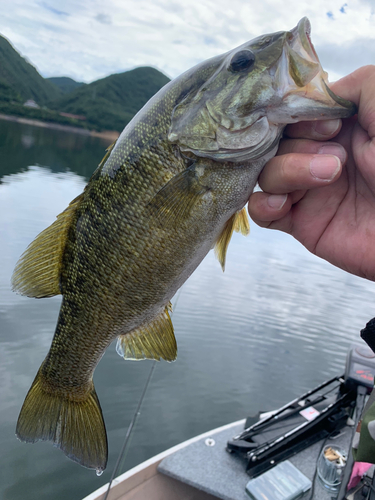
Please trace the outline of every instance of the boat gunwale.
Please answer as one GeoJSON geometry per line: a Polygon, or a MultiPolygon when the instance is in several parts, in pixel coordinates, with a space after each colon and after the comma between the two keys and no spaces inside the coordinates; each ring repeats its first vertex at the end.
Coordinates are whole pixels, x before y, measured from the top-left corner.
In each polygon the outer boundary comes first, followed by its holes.
{"type": "MultiPolygon", "coordinates": [[[[157,469],[158,464],[166,457],[200,440],[211,436],[225,430],[245,423],[246,419],[240,419],[240,420],[224,425],[196,436],[174,446],[160,453],[141,463],[117,477],[113,480],[111,488],[111,500],[119,499],[123,495],[127,493],[152,477],[159,473],[157,469]],[[125,487],[125,480],[127,482],[125,487]],[[146,472],[148,468],[148,474],[146,472]]],[[[101,500],[101,497],[105,495],[109,483],[107,483],[81,500],[101,500]]]]}

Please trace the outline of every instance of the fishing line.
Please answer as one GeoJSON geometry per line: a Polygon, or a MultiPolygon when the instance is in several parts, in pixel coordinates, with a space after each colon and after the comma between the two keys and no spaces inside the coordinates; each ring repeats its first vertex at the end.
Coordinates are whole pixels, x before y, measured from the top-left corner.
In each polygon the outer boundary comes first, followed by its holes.
{"type": "Polygon", "coordinates": [[[136,410],[134,414],[130,424],[127,430],[124,442],[113,471],[108,486],[106,493],[103,500],[107,500],[113,480],[117,474],[119,467],[120,463],[125,455],[126,449],[133,429],[137,419],[140,413],[140,409],[148,387],[152,377],[156,364],[156,359],[153,362],[147,379],[141,396],[136,410]]]}
{"type": "MultiPolygon", "coordinates": [[[[121,464],[126,456],[127,447],[133,430],[136,423],[137,419],[140,414],[140,410],[145,396],[149,385],[151,381],[154,370],[156,366],[156,360],[154,360],[151,367],[148,377],[145,384],[135,412],[127,430],[124,441],[123,445],[120,452],[113,471],[103,500],[107,500],[111,487],[113,481],[117,474],[121,464]]],[[[180,288],[177,294],[176,299],[171,316],[175,310],[180,296],[182,288],[180,288]]]]}

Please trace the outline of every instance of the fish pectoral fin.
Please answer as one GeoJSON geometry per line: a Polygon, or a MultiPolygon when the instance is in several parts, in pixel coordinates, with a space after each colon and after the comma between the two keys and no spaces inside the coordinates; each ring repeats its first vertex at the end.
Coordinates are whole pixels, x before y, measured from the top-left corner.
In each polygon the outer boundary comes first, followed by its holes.
{"type": "Polygon", "coordinates": [[[157,193],[149,203],[149,207],[153,216],[154,216],[161,226],[180,226],[188,217],[194,207],[210,189],[210,188],[200,183],[194,163],[193,165],[175,176],[157,193]]]}
{"type": "Polygon", "coordinates": [[[118,337],[116,348],[117,353],[125,359],[137,360],[148,359],[154,359],[159,361],[161,358],[167,361],[174,361],[177,356],[177,346],[174,334],[172,322],[170,318],[169,311],[171,311],[171,303],[163,311],[163,312],[149,323],[118,337]]]}
{"type": "Polygon", "coordinates": [[[34,240],[27,248],[20,258],[13,273],[11,281],[13,290],[23,295],[36,298],[49,297],[60,294],[60,276],[62,264],[62,260],[67,238],[67,234],[73,220],[75,212],[81,201],[83,195],[81,194],[70,203],[66,210],[57,216],[57,220],[37,236],[34,240]]]}
{"type": "Polygon", "coordinates": [[[250,231],[249,223],[245,207],[240,211],[235,213],[231,217],[226,223],[219,237],[216,242],[214,251],[216,256],[220,263],[223,271],[225,270],[226,253],[233,233],[233,231],[240,232],[244,235],[248,235],[250,231]]]}

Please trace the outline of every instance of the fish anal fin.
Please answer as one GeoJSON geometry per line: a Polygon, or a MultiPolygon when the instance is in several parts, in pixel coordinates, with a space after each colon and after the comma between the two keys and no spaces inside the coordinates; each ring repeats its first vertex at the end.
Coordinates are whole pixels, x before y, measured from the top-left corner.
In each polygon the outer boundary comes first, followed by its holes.
{"type": "Polygon", "coordinates": [[[60,277],[63,253],[65,248],[68,231],[70,227],[76,210],[82,198],[82,194],[71,202],[65,211],[58,215],[56,221],[38,235],[21,256],[12,275],[12,286],[13,290],[23,295],[36,298],[49,297],[60,294],[60,277]]]}
{"type": "Polygon", "coordinates": [[[33,443],[39,440],[52,441],[56,447],[60,448],[69,458],[85,467],[102,471],[106,468],[108,451],[106,431],[101,409],[93,384],[86,397],[81,397],[74,401],[73,397],[46,390],[41,371],[39,371],[26,397],[17,422],[16,435],[21,441],[33,443]]]}
{"type": "Polygon", "coordinates": [[[248,235],[250,231],[249,223],[245,207],[241,211],[237,212],[231,216],[225,224],[223,229],[221,233],[216,242],[214,250],[215,254],[221,265],[223,272],[225,269],[226,254],[233,232],[233,231],[240,232],[244,235],[248,235]]]}
{"type": "Polygon", "coordinates": [[[159,361],[161,358],[167,361],[174,361],[177,356],[177,346],[174,334],[172,322],[169,313],[171,309],[170,303],[159,315],[149,323],[118,337],[116,349],[118,354],[126,359],[136,360],[149,359],[155,359],[159,361]]]}

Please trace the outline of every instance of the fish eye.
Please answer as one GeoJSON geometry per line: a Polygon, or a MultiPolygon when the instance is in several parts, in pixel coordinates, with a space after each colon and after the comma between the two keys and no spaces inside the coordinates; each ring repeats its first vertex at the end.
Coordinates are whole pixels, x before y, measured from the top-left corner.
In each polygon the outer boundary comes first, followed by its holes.
{"type": "Polygon", "coordinates": [[[255,54],[250,50],[246,49],[238,52],[232,57],[229,67],[230,71],[237,72],[243,71],[249,68],[254,64],[255,60],[255,54]]]}

